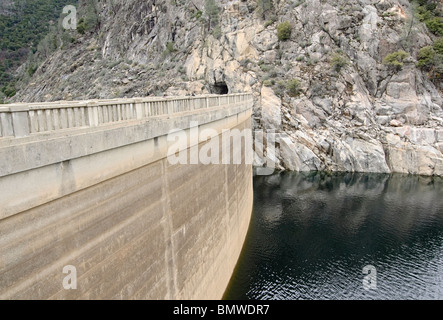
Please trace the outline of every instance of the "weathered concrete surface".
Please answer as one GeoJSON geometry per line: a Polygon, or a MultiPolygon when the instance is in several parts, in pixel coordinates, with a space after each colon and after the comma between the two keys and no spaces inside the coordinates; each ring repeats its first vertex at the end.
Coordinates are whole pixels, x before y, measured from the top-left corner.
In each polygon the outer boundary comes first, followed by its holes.
{"type": "MultiPolygon", "coordinates": [[[[250,164],[226,165],[172,165],[165,156],[172,142],[167,141],[165,133],[175,125],[189,123],[189,117],[178,115],[158,120],[159,136],[150,136],[149,122],[131,122],[104,130],[79,131],[77,135],[55,135],[49,142],[46,136],[20,138],[22,143],[14,146],[17,157],[31,145],[46,143],[54,153],[41,155],[39,165],[32,168],[30,159],[15,160],[21,169],[16,172],[2,162],[2,175],[0,182],[0,299],[219,299],[223,294],[239,256],[248,227],[252,208],[252,169],[250,164]],[[63,267],[69,265],[77,268],[77,290],[63,289],[63,267]],[[117,147],[111,148],[107,144],[109,140],[123,134],[117,147]],[[70,152],[78,157],[64,158],[70,152]],[[82,144],[92,138],[87,145],[82,144]],[[64,149],[68,142],[69,150],[64,149]]],[[[221,133],[223,129],[250,128],[251,107],[245,104],[187,116],[201,121],[200,129],[211,128],[221,133]]],[[[13,147],[3,140],[0,152],[13,147]]]]}
{"type": "Polygon", "coordinates": [[[250,109],[252,101],[229,103],[207,109],[153,116],[143,119],[112,123],[96,127],[70,128],[33,134],[23,138],[0,138],[0,218],[4,218],[61,197],[74,191],[88,187],[165,157],[169,146],[166,140],[166,135],[173,130],[189,128],[191,121],[198,122],[203,131],[206,126],[220,130],[233,125],[226,120],[250,109]],[[36,191],[33,183],[24,183],[24,181],[38,181],[40,185],[36,191]],[[66,171],[74,171],[74,181],[66,171]]]}

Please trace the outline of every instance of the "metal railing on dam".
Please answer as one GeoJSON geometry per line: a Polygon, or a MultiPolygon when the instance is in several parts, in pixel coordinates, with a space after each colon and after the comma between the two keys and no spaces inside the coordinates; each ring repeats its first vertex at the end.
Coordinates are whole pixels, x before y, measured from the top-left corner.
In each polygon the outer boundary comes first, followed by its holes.
{"type": "Polygon", "coordinates": [[[235,94],[223,96],[124,99],[4,105],[0,110],[1,127],[0,148],[0,299],[216,299],[221,298],[237,261],[248,229],[252,208],[252,165],[245,161],[244,150],[223,145],[219,139],[193,141],[191,132],[197,128],[216,136],[229,129],[250,133],[253,98],[251,94],[235,94]],[[243,162],[230,164],[200,163],[172,163],[168,158],[171,147],[178,142],[170,138],[169,133],[180,131],[186,137],[179,150],[205,152],[209,144],[218,141],[220,150],[226,149],[233,156],[238,153],[243,162]]]}

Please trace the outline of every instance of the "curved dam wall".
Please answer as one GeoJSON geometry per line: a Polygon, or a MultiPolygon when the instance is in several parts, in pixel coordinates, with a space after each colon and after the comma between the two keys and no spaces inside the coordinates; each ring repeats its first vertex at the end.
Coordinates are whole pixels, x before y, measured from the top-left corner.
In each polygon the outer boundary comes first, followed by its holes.
{"type": "MultiPolygon", "coordinates": [[[[173,141],[167,137],[171,130],[181,130],[187,137],[179,147],[181,153],[193,149],[202,150],[209,143],[203,139],[193,139],[191,130],[210,129],[214,138],[227,129],[251,129],[252,95],[234,95],[171,99],[136,99],[25,105],[11,105],[0,109],[2,123],[0,143],[0,299],[220,299],[229,281],[244,242],[252,211],[252,166],[245,161],[245,150],[228,146],[232,156],[240,151],[241,164],[172,164],[168,157],[173,141]]],[[[220,142],[220,151],[227,147],[220,142]]]]}

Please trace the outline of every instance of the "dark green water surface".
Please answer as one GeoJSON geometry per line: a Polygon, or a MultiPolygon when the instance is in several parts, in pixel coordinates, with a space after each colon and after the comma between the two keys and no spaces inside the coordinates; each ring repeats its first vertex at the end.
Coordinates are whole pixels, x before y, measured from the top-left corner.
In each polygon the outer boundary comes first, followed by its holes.
{"type": "Polygon", "coordinates": [[[301,173],[282,173],[269,176],[254,176],[254,209],[250,227],[242,253],[224,297],[226,299],[443,299],[443,180],[438,178],[398,175],[301,173]],[[363,281],[368,275],[362,271],[366,265],[372,265],[376,272],[370,280],[372,288],[365,287],[363,281]]]}

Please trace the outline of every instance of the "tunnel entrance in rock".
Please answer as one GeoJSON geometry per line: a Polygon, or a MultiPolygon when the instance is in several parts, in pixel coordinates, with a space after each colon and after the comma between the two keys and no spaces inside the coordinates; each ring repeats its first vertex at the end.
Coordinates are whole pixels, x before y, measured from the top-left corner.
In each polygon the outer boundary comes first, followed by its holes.
{"type": "Polygon", "coordinates": [[[210,85],[210,92],[213,94],[225,95],[229,93],[229,89],[225,82],[217,82],[214,84],[210,85]]]}

